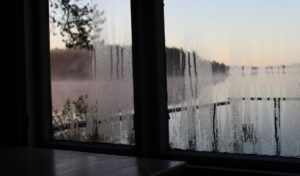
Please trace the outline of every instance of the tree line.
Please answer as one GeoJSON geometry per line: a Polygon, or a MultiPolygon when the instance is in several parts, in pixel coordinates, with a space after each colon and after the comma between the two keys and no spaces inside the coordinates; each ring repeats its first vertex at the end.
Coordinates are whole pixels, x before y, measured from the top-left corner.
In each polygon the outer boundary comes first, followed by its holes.
{"type": "MultiPolygon", "coordinates": [[[[65,80],[69,79],[74,80],[81,80],[92,79],[94,74],[93,72],[95,66],[94,57],[89,50],[85,49],[54,49],[50,51],[51,69],[51,74],[52,80],[65,80]]],[[[197,60],[201,58],[194,52],[189,52],[182,49],[174,48],[166,48],[166,68],[167,76],[185,76],[185,74],[193,72],[193,74],[197,75],[197,60]]],[[[118,45],[110,45],[110,56],[111,63],[107,63],[109,68],[111,66],[111,72],[117,72],[112,74],[116,74],[121,76],[125,73],[122,73],[123,69],[117,69],[122,66],[123,60],[118,62],[119,58],[113,58],[120,55],[121,59],[123,56],[122,52],[124,48],[118,45]],[[112,53],[118,51],[117,55],[112,53]]],[[[214,61],[210,61],[211,65],[212,74],[223,73],[228,73],[229,67],[223,63],[221,63],[214,61]]]]}

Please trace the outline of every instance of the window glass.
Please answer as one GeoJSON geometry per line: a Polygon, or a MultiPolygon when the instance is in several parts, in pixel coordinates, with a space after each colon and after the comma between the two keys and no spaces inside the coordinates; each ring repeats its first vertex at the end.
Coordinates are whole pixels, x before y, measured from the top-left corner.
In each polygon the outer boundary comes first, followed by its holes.
{"type": "Polygon", "coordinates": [[[277,156],[300,157],[300,118],[299,114],[300,102],[300,1],[295,0],[165,0],[165,23],[168,95],[168,109],[170,117],[169,124],[169,145],[174,149],[228,153],[253,154],[277,156]]]}
{"type": "Polygon", "coordinates": [[[130,0],[70,0],[66,1],[56,0],[50,0],[49,4],[51,77],[52,93],[52,124],[53,138],[57,140],[66,140],[86,142],[97,142],[134,145],[133,115],[134,113],[133,104],[132,58],[131,43],[131,27],[130,0]]]}

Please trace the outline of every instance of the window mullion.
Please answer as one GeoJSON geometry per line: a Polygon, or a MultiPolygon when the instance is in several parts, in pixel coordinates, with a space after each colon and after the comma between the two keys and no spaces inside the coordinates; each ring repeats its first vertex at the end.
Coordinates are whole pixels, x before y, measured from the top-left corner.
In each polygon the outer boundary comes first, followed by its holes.
{"type": "Polygon", "coordinates": [[[135,116],[136,144],[140,156],[154,156],[168,144],[168,135],[167,106],[166,78],[165,73],[165,67],[166,65],[164,49],[163,4],[162,0],[148,1],[132,0],[132,25],[133,47],[133,66],[134,88],[135,116]]]}

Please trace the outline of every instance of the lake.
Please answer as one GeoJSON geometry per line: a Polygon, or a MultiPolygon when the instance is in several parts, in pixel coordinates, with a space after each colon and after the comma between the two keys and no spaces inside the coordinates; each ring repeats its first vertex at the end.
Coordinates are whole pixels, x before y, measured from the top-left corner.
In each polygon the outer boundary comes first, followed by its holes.
{"type": "MultiPolygon", "coordinates": [[[[208,73],[202,73],[205,77],[200,77],[196,78],[193,74],[185,74],[184,79],[181,77],[172,77],[168,78],[168,87],[170,108],[181,107],[187,107],[187,109],[179,112],[174,111],[170,113],[169,132],[170,136],[169,140],[172,148],[193,150],[200,151],[211,151],[227,153],[237,153],[267,155],[289,156],[300,157],[300,113],[298,113],[300,106],[300,65],[293,65],[284,69],[280,68],[271,69],[261,68],[257,70],[246,69],[242,70],[241,67],[230,67],[227,74],[216,73],[209,78],[208,73]]],[[[201,75],[203,69],[197,69],[201,75]]]]}
{"type": "MultiPolygon", "coordinates": [[[[173,49],[167,56],[172,56],[167,63],[167,84],[169,111],[169,141],[171,148],[176,149],[228,153],[257,154],[262,155],[300,157],[300,116],[298,112],[300,108],[300,64],[288,65],[284,67],[279,66],[255,68],[250,67],[232,66],[225,72],[214,71],[212,63],[188,52],[173,49]]],[[[134,144],[133,113],[133,91],[131,51],[131,47],[109,46],[99,46],[96,55],[96,80],[52,80],[52,100],[53,116],[54,138],[68,140],[130,144],[134,144]],[[87,105],[89,111],[82,113],[77,113],[75,105],[81,102],[80,106],[87,105]],[[66,115],[61,114],[66,108],[66,101],[69,97],[70,101],[70,109],[66,115]],[[86,97],[83,102],[78,98],[82,95],[86,97]]]]}

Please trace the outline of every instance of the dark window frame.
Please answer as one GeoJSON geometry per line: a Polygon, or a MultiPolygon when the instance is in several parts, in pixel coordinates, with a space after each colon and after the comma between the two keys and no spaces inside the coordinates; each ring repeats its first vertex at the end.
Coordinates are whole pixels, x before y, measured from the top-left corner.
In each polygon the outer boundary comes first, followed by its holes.
{"type": "MultiPolygon", "coordinates": [[[[153,16],[157,14],[158,1],[151,1],[131,0],[131,15],[133,64],[134,103],[135,113],[134,118],[134,122],[136,145],[132,146],[119,144],[79,142],[52,140],[51,90],[49,38],[49,9],[48,0],[24,0],[24,39],[25,58],[26,90],[26,114],[28,121],[28,134],[27,136],[28,146],[64,149],[125,155],[135,156],[150,157],[158,156],[161,147],[160,142],[163,141],[167,144],[168,140],[161,140],[161,128],[156,126],[160,121],[163,111],[167,116],[166,105],[166,95],[159,91],[160,87],[165,87],[166,83],[166,78],[161,76],[164,72],[165,60],[159,60],[158,58],[164,58],[164,42],[162,42],[163,36],[163,30],[159,31],[153,16]],[[159,63],[163,61],[163,64],[159,63]]],[[[162,18],[160,23],[163,24],[162,18]]]]}
{"type": "Polygon", "coordinates": [[[219,153],[176,150],[171,150],[169,146],[168,125],[168,121],[169,117],[167,107],[167,90],[165,50],[164,25],[164,7],[163,0],[153,0],[149,1],[141,0],[131,0],[132,45],[133,57],[134,106],[135,110],[134,121],[136,145],[132,146],[113,144],[72,142],[66,141],[57,141],[51,140],[51,87],[49,53],[48,0],[24,0],[24,40],[26,72],[26,95],[27,117],[29,121],[28,145],[41,147],[93,152],[114,154],[152,158],[183,160],[193,163],[208,165],[216,167],[223,166],[243,168],[251,168],[264,170],[269,169],[275,169],[279,171],[287,171],[291,168],[299,170],[297,167],[300,163],[299,159],[283,157],[219,153]]]}

